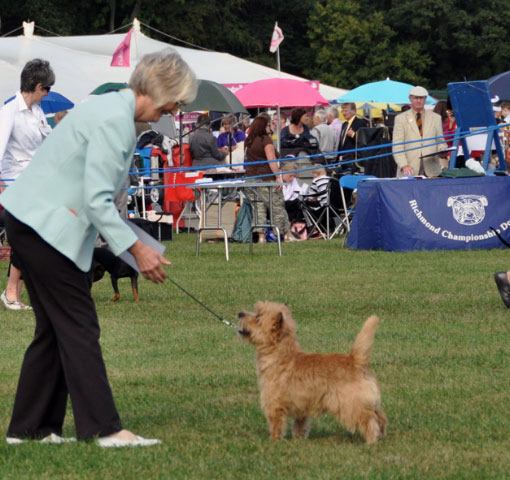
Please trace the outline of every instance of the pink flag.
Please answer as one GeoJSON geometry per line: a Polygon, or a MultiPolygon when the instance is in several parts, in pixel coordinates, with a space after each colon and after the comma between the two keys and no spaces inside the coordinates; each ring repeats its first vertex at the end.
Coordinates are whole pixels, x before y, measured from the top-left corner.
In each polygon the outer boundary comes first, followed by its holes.
{"type": "Polygon", "coordinates": [[[130,43],[133,29],[130,29],[123,40],[119,45],[115,51],[112,58],[111,66],[122,67],[130,67],[130,43]]]}
{"type": "Polygon", "coordinates": [[[273,32],[271,41],[270,50],[271,53],[275,53],[278,48],[280,43],[282,42],[284,38],[283,33],[280,27],[279,28],[277,22],[275,22],[275,26],[273,32]]]}

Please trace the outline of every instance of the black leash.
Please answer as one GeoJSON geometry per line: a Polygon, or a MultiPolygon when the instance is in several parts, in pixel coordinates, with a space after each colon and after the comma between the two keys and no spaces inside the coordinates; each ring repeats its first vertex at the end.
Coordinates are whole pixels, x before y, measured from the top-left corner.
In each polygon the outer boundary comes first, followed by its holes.
{"type": "Polygon", "coordinates": [[[493,230],[501,242],[502,243],[507,247],[510,248],[510,243],[506,241],[496,229],[492,227],[489,228],[492,230],[493,230]]]}
{"type": "Polygon", "coordinates": [[[168,280],[171,282],[205,309],[217,318],[224,324],[230,327],[238,329],[237,328],[237,326],[220,316],[213,311],[203,303],[186,290],[176,282],[169,277],[168,276],[168,280]]]}

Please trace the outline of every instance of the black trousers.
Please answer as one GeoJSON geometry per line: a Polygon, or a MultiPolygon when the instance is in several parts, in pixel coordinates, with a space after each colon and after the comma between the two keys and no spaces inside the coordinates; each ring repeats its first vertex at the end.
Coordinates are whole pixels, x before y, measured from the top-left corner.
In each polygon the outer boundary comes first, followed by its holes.
{"type": "Polygon", "coordinates": [[[81,439],[104,436],[120,431],[122,427],[108,380],[99,342],[100,329],[86,274],[78,269],[75,264],[48,244],[32,229],[6,212],[7,232],[19,264],[36,318],[35,337],[26,351],[21,370],[12,416],[7,435],[20,438],[41,438],[53,433],[61,435],[65,415],[68,394],[70,395],[77,435],[81,439]]]}

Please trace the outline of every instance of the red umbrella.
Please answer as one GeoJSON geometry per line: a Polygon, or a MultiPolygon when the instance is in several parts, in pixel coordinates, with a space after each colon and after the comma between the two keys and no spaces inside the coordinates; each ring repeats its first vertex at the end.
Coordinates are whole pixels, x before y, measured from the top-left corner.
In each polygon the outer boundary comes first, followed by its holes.
{"type": "Polygon", "coordinates": [[[328,101],[316,90],[307,83],[293,79],[277,78],[272,78],[253,82],[245,85],[234,93],[246,108],[269,107],[312,107],[318,105],[328,105],[328,101]]]}

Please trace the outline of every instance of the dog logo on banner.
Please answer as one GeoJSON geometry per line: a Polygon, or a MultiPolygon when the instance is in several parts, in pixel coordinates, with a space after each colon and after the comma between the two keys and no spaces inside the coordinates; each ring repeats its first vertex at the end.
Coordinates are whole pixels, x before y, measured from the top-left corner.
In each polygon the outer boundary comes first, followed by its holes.
{"type": "Polygon", "coordinates": [[[485,208],[488,204],[488,201],[486,197],[482,195],[458,195],[449,197],[447,201],[447,206],[452,207],[454,219],[460,224],[470,226],[476,225],[482,222],[485,217],[485,208]]]}

